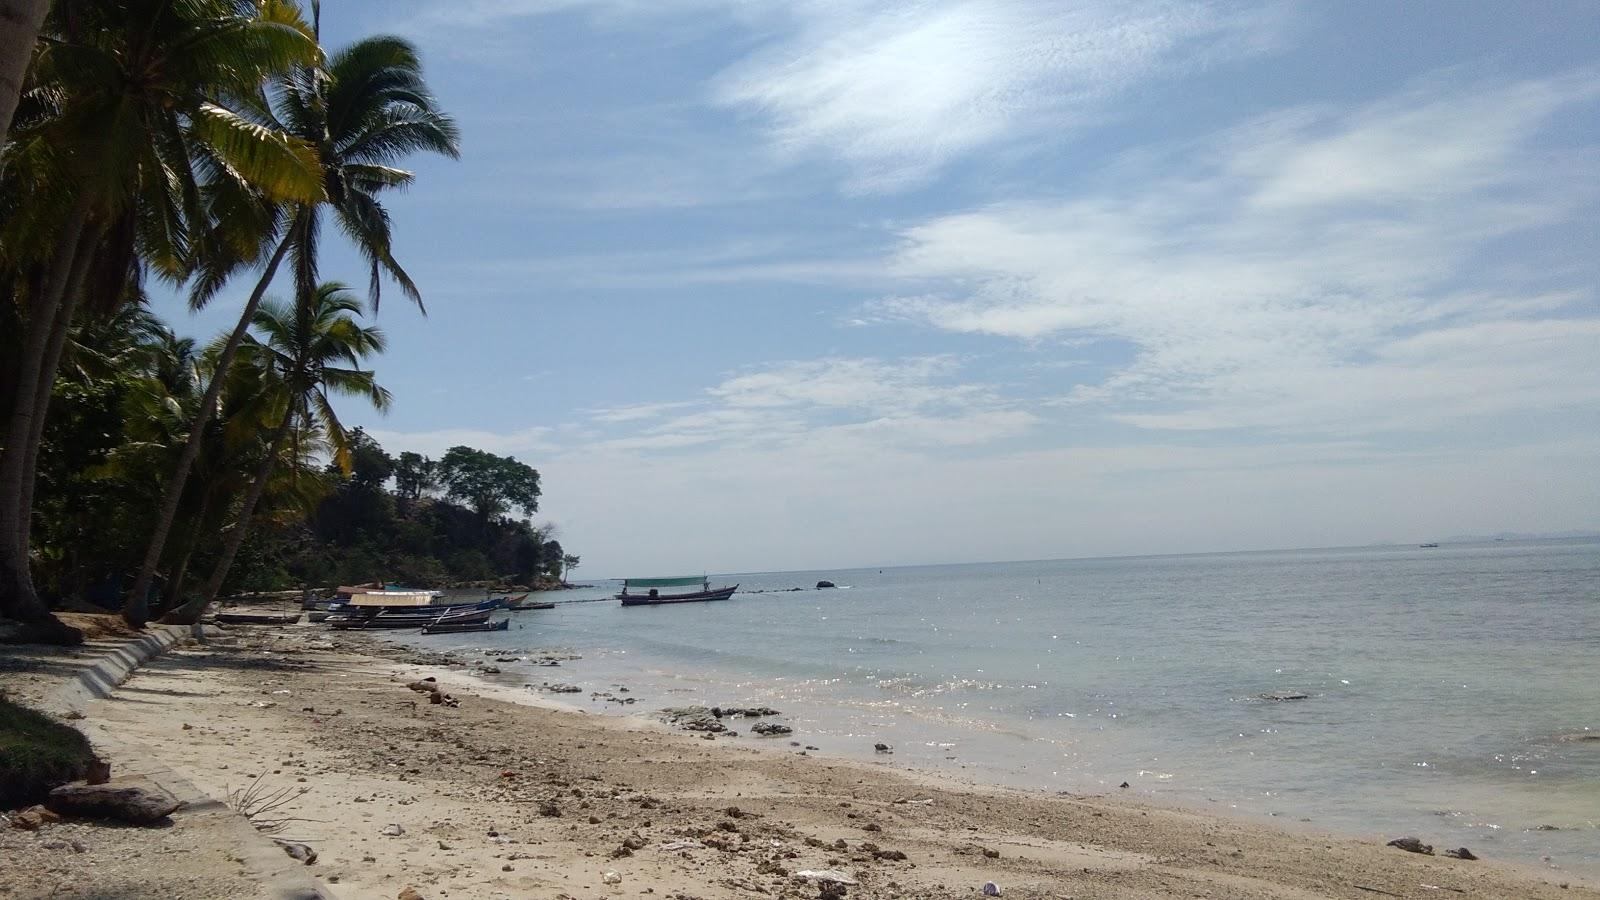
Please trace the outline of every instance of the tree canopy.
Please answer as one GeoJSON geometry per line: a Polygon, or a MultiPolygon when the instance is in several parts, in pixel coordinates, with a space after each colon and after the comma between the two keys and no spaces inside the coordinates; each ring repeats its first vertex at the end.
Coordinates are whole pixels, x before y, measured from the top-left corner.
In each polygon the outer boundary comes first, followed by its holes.
{"type": "Polygon", "coordinates": [[[464,446],[454,446],[438,462],[438,476],[447,496],[471,507],[486,524],[513,510],[520,510],[525,517],[531,517],[538,509],[538,498],[541,493],[539,473],[531,467],[514,459],[464,446]]]}

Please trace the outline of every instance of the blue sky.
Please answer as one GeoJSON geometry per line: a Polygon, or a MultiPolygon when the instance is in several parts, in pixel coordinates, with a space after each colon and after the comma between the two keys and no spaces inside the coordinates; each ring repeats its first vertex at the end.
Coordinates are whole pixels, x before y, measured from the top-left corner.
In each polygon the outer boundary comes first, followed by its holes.
{"type": "MultiPolygon", "coordinates": [[[[1600,266],[1600,7],[1591,2],[1287,3],[767,0],[414,0],[323,5],[329,44],[381,30],[406,34],[422,48],[430,81],[465,133],[462,160],[415,159],[416,187],[391,199],[400,257],[426,296],[426,319],[390,291],[379,317],[393,344],[376,368],[397,401],[387,418],[349,408],[393,452],[469,444],[527,460],[545,475],[543,513],[592,575],[795,568],[1334,545],[1505,529],[1537,531],[1600,526],[1600,266]]],[[[250,286],[242,279],[200,317],[160,307],[195,334],[219,331],[250,286]]],[[[361,267],[345,248],[332,248],[323,272],[361,285],[361,267]]]]}

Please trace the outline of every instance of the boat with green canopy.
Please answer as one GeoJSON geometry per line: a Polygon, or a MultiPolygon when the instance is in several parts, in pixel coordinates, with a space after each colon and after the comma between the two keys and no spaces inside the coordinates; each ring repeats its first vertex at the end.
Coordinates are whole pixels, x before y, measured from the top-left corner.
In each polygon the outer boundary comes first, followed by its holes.
{"type": "Polygon", "coordinates": [[[700,602],[729,599],[738,588],[738,584],[713,589],[708,576],[690,576],[688,577],[638,578],[624,579],[622,591],[617,596],[623,606],[642,606],[689,602],[700,602]],[[699,588],[691,591],[676,593],[665,593],[661,590],[671,588],[699,588]]]}

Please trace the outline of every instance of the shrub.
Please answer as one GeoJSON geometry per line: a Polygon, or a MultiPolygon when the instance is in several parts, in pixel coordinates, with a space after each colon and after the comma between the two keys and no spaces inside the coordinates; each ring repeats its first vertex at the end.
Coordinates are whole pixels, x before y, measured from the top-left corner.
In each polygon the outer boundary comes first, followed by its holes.
{"type": "Polygon", "coordinates": [[[86,774],[95,756],[87,738],[74,728],[57,722],[38,712],[18,705],[0,695],[0,809],[14,808],[41,802],[52,787],[81,778],[86,774]]]}

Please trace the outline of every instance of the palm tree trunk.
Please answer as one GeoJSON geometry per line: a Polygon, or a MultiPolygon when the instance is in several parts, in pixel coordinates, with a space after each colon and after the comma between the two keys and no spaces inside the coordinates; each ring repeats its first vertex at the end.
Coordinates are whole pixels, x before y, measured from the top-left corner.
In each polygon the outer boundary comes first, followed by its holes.
{"type": "Polygon", "coordinates": [[[193,526],[187,530],[181,554],[174,565],[161,601],[158,612],[165,613],[181,602],[183,584],[187,577],[189,567],[199,542],[215,491],[208,485],[201,493],[199,508],[193,517],[193,526]]]}
{"type": "Polygon", "coordinates": [[[28,541],[32,507],[23,507],[23,500],[32,494],[30,465],[36,458],[33,445],[37,420],[43,419],[39,401],[41,387],[47,395],[55,376],[54,366],[44,371],[76,263],[80,244],[89,217],[90,199],[85,191],[76,200],[57,242],[68,250],[55,257],[43,291],[31,308],[13,390],[12,406],[5,434],[5,450],[0,455],[0,616],[32,624],[35,637],[59,643],[81,643],[82,634],[59,623],[39,599],[31,578],[28,541]]]}
{"type": "Polygon", "coordinates": [[[17,105],[27,68],[32,59],[38,32],[49,7],[49,0],[0,0],[0,147],[4,144],[17,105]]]}
{"type": "Polygon", "coordinates": [[[36,486],[38,456],[48,419],[54,383],[76,309],[81,299],[84,281],[98,241],[94,228],[86,230],[78,247],[64,294],[53,323],[42,367],[46,376],[39,379],[35,392],[35,411],[31,433],[24,449],[23,481],[18,502],[21,547],[25,554],[30,546],[34,491],[36,486]]]}
{"type": "Polygon", "coordinates": [[[215,599],[231,568],[234,558],[246,535],[254,509],[264,492],[293,420],[295,403],[289,402],[283,420],[275,431],[269,448],[242,503],[236,522],[227,535],[223,550],[203,591],[197,599],[180,607],[162,619],[163,624],[191,625],[197,622],[206,609],[215,599]]]}
{"type": "Polygon", "coordinates": [[[142,627],[148,619],[148,592],[178,510],[188,476],[199,454],[205,429],[216,409],[221,389],[235,356],[265,293],[290,246],[293,231],[288,228],[248,300],[238,322],[221,352],[187,440],[172,476],[168,481],[148,548],[135,583],[123,609],[123,617],[133,626],[142,627]]]}

